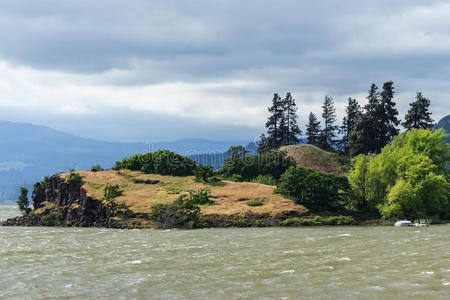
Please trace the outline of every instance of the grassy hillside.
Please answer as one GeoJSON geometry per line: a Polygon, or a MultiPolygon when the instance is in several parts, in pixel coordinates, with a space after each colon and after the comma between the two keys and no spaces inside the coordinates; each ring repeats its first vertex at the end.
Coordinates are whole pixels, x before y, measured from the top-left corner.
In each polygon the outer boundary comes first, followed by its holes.
{"type": "MultiPolygon", "coordinates": [[[[136,171],[121,170],[117,171],[90,172],[86,171],[78,172],[86,183],[82,186],[87,190],[89,196],[99,199],[103,198],[104,187],[108,184],[118,184],[124,192],[123,196],[116,199],[117,204],[124,203],[135,213],[150,213],[152,204],[161,203],[170,203],[182,194],[187,193],[191,190],[197,190],[204,188],[211,190],[211,198],[215,204],[201,206],[201,215],[216,214],[225,215],[252,212],[253,213],[269,213],[273,215],[287,211],[297,211],[301,213],[307,212],[305,208],[282,196],[274,193],[275,187],[256,183],[223,181],[215,183],[195,183],[192,176],[182,177],[165,176],[150,174],[146,174],[136,171]],[[261,201],[263,206],[250,206],[246,204],[250,201],[261,201]]],[[[65,178],[68,173],[61,173],[60,176],[65,178]]]]}
{"type": "Polygon", "coordinates": [[[280,150],[286,151],[288,156],[293,158],[299,166],[311,168],[322,172],[340,175],[344,174],[341,163],[338,160],[336,154],[325,151],[315,146],[308,144],[304,144],[300,145],[294,145],[281,147],[280,150]]]}

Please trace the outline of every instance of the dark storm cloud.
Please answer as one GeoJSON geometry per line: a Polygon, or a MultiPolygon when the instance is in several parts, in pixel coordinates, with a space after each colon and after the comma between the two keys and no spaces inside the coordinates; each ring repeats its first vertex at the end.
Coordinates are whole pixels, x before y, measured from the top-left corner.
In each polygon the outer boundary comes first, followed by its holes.
{"type": "MultiPolygon", "coordinates": [[[[193,133],[203,134],[201,124],[208,123],[215,131],[231,138],[239,132],[253,135],[257,122],[263,124],[264,117],[253,122],[226,121],[236,112],[224,110],[222,122],[203,119],[211,113],[205,104],[211,101],[230,103],[238,97],[250,110],[257,108],[263,114],[273,92],[294,91],[303,112],[317,111],[324,94],[332,94],[341,109],[348,96],[358,96],[362,103],[371,81],[381,85],[384,81],[394,80],[401,112],[405,111],[409,102],[419,90],[431,98],[438,118],[448,112],[446,101],[450,94],[447,82],[450,71],[450,23],[449,18],[450,4],[443,1],[382,0],[378,1],[302,1],[234,0],[150,1],[146,0],[110,1],[4,1],[0,0],[0,60],[12,68],[28,68],[45,74],[38,79],[49,81],[45,72],[61,72],[61,78],[69,77],[59,85],[77,85],[69,91],[80,94],[72,108],[85,100],[87,94],[92,103],[100,100],[97,109],[94,103],[89,105],[89,111],[103,111],[110,86],[133,90],[143,87],[177,83],[191,84],[197,87],[199,95],[191,94],[192,108],[182,114],[171,113],[163,134],[177,134],[169,124],[177,118],[193,133]],[[192,116],[193,120],[186,119],[186,115],[192,116]]],[[[118,127],[128,128],[130,121],[142,118],[133,110],[128,110],[126,116],[117,119],[118,127]]],[[[166,112],[152,111],[152,119],[163,123],[170,108],[166,112]]],[[[24,94],[44,103],[47,99],[37,97],[31,91],[24,94]]],[[[96,122],[81,114],[87,128],[96,122]]],[[[117,124],[105,118],[105,126],[113,128],[117,124]]],[[[155,123],[142,119],[141,124],[150,127],[155,123]]],[[[120,114],[116,107],[111,107],[111,114],[120,114]]],[[[177,103],[173,100],[172,106],[175,111],[177,103]]],[[[17,90],[27,90],[18,84],[17,90]]],[[[117,128],[117,138],[123,136],[117,128]]],[[[21,101],[13,97],[9,102],[21,101]]],[[[43,119],[50,117],[43,111],[43,119]]],[[[241,119],[249,119],[254,113],[241,119]]],[[[136,138],[145,136],[140,132],[136,138]]]]}

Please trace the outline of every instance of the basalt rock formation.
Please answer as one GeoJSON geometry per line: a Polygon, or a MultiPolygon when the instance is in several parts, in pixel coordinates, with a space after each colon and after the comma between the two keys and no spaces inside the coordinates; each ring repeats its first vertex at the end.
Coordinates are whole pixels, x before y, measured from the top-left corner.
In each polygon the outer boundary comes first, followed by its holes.
{"type": "Polygon", "coordinates": [[[67,184],[64,179],[57,175],[53,175],[45,185],[37,182],[34,186],[34,190],[32,195],[34,208],[31,214],[10,219],[3,222],[2,226],[61,226],[94,227],[119,228],[122,225],[113,219],[116,214],[116,204],[113,202],[105,203],[100,200],[94,199],[88,196],[86,190],[79,184],[67,184]]]}

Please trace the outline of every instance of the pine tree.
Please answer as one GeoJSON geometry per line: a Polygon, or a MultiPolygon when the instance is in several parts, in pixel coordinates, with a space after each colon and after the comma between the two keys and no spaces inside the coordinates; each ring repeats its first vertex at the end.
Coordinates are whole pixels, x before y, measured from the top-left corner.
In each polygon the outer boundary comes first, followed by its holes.
{"type": "Polygon", "coordinates": [[[405,122],[401,124],[408,130],[417,129],[432,129],[434,120],[431,117],[431,113],[429,110],[430,100],[424,97],[421,92],[417,92],[416,101],[409,104],[410,108],[407,113],[405,117],[405,122]]]}
{"type": "Polygon", "coordinates": [[[265,134],[261,134],[260,137],[260,139],[258,143],[257,153],[260,154],[262,154],[270,150],[269,147],[268,140],[265,134]]]}
{"type": "Polygon", "coordinates": [[[20,191],[20,195],[17,201],[17,203],[19,210],[26,214],[30,213],[31,209],[29,208],[28,191],[26,188],[22,187],[21,187],[20,191]]]}
{"type": "Polygon", "coordinates": [[[298,110],[295,100],[292,96],[290,92],[288,92],[283,100],[283,117],[280,123],[280,128],[282,128],[283,134],[283,140],[282,145],[288,145],[297,144],[299,141],[298,136],[301,135],[301,131],[298,125],[297,109],[298,110]]]}
{"type": "Polygon", "coordinates": [[[311,112],[310,111],[308,124],[306,126],[307,143],[313,145],[318,146],[319,142],[319,136],[321,131],[320,126],[320,122],[318,121],[316,115],[311,112]]]}
{"type": "Polygon", "coordinates": [[[335,125],[336,119],[336,115],[335,111],[333,98],[327,95],[324,100],[322,107],[323,110],[322,115],[324,122],[324,127],[321,133],[320,140],[320,145],[323,149],[328,150],[332,150],[334,145],[336,141],[334,139],[337,135],[338,126],[335,125]]]}
{"type": "Polygon", "coordinates": [[[396,128],[401,122],[397,119],[398,113],[397,109],[395,108],[396,104],[393,100],[394,94],[394,89],[392,80],[384,83],[382,92],[380,94],[381,98],[380,119],[381,123],[380,130],[380,142],[378,146],[377,153],[381,151],[382,148],[390,142],[393,138],[399,134],[399,129],[396,128]]]}
{"type": "Polygon", "coordinates": [[[348,100],[348,104],[346,108],[346,115],[343,119],[343,124],[340,129],[340,133],[342,134],[342,138],[340,142],[342,150],[346,153],[348,153],[348,148],[349,138],[351,133],[355,127],[358,120],[361,116],[361,108],[356,100],[349,97],[348,100]]]}
{"type": "Polygon", "coordinates": [[[268,136],[268,147],[271,149],[277,148],[281,146],[283,138],[282,137],[283,132],[280,129],[280,122],[283,123],[282,118],[283,120],[283,105],[281,97],[275,92],[272,102],[272,106],[267,109],[271,113],[266,124],[268,136]]]}
{"type": "Polygon", "coordinates": [[[380,142],[380,119],[379,115],[382,113],[380,95],[378,91],[378,88],[375,83],[372,83],[369,90],[369,95],[367,96],[368,102],[364,107],[364,112],[359,115],[353,129],[350,133],[347,146],[348,152],[350,156],[354,156],[361,154],[376,153],[380,142]]]}

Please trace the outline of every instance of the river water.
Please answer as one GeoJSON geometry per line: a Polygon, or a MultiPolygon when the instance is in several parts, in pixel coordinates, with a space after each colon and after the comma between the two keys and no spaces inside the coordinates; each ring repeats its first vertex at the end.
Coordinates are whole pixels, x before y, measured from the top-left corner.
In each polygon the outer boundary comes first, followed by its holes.
{"type": "MultiPolygon", "coordinates": [[[[191,230],[122,230],[87,228],[44,228],[0,227],[0,299],[244,299],[396,299],[407,297],[414,299],[450,299],[450,225],[436,225],[428,228],[361,227],[246,228],[191,230]]],[[[0,207],[0,220],[18,213],[13,207],[0,207]]]]}

